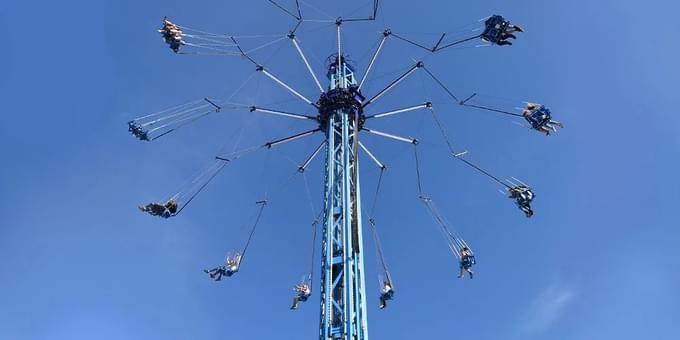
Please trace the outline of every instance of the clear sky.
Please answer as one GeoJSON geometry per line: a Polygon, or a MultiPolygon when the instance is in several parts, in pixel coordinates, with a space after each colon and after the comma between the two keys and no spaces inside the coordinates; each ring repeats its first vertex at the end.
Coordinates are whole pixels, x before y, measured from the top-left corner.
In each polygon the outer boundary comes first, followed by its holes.
{"type": "MultiPolygon", "coordinates": [[[[567,128],[549,138],[519,126],[514,118],[458,107],[426,77],[418,74],[376,104],[373,112],[432,100],[456,147],[471,151],[468,158],[504,178],[516,176],[536,189],[535,217],[529,220],[497,190],[497,185],[450,158],[428,112],[412,112],[372,123],[375,128],[421,139],[424,186],[454,227],[472,246],[478,258],[475,280],[456,280],[457,263],[418,199],[410,146],[369,136],[363,140],[388,167],[375,215],[396,288],[395,301],[379,312],[375,250],[368,233],[365,238],[370,334],[372,339],[680,339],[679,191],[680,123],[676,103],[680,78],[676,1],[658,0],[655,4],[622,0],[498,1],[385,1],[376,23],[346,25],[343,42],[361,71],[384,28],[421,40],[437,39],[432,33],[457,30],[495,12],[524,27],[514,47],[455,48],[433,56],[390,39],[365,93],[371,95],[421,58],[459,97],[475,92],[492,96],[546,103],[567,128]]],[[[285,34],[294,22],[265,1],[7,1],[0,4],[2,51],[0,149],[0,340],[87,339],[314,339],[318,331],[318,282],[313,297],[296,312],[288,311],[294,283],[309,272],[312,212],[300,175],[282,189],[281,184],[320,142],[320,135],[240,160],[227,168],[181,215],[167,221],[140,214],[136,205],[166,198],[222,150],[249,146],[313,127],[310,123],[244,112],[215,114],[152,143],[143,143],[128,135],[126,123],[129,119],[204,96],[227,98],[255,71],[253,65],[237,57],[174,55],[156,33],[165,14],[184,26],[234,34],[285,34]],[[267,192],[269,203],[241,271],[231,279],[212,283],[201,270],[220,263],[225,253],[242,245],[255,204],[267,192]]],[[[286,39],[256,54],[275,73],[312,98],[316,88],[286,39]]],[[[305,113],[306,107],[257,73],[232,100],[305,113]]],[[[298,34],[318,75],[335,43],[333,25],[308,22],[298,34]]],[[[307,0],[303,8],[308,18],[326,19],[368,9],[368,0],[337,4],[307,0]]],[[[317,160],[307,174],[315,212],[321,208],[322,162],[317,160]]],[[[372,201],[378,170],[365,157],[362,167],[364,202],[372,201]]]]}

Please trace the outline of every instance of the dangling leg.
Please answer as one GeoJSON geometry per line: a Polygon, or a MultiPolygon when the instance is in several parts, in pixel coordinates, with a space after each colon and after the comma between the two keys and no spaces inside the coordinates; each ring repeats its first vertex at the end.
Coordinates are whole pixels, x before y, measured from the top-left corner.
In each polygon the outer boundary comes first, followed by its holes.
{"type": "Polygon", "coordinates": [[[510,42],[505,40],[501,40],[495,43],[500,46],[508,45],[512,45],[512,42],[510,42]]]}
{"type": "Polygon", "coordinates": [[[204,271],[204,273],[208,274],[210,278],[213,278],[213,274],[212,270],[206,269],[202,270],[204,271]]]}
{"type": "Polygon", "coordinates": [[[299,300],[297,296],[295,298],[294,296],[292,307],[291,305],[290,309],[293,310],[297,309],[299,304],[299,300]]]}
{"type": "Polygon", "coordinates": [[[470,279],[473,279],[474,273],[471,269],[471,267],[467,267],[465,270],[469,273],[470,279]]]}
{"type": "Polygon", "coordinates": [[[386,308],[386,300],[387,300],[384,294],[380,296],[380,303],[379,308],[382,309],[386,308]]]}
{"type": "Polygon", "coordinates": [[[461,264],[460,269],[460,271],[458,276],[456,277],[458,278],[462,278],[464,274],[464,268],[461,264]]]}
{"type": "Polygon", "coordinates": [[[550,120],[550,124],[559,126],[560,128],[564,128],[564,125],[560,122],[552,120],[550,120]]]}

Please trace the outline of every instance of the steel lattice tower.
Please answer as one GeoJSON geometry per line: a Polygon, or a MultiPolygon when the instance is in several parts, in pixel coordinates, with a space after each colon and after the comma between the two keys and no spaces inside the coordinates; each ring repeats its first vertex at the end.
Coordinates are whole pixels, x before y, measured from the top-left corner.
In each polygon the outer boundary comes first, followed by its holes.
{"type": "MultiPolygon", "coordinates": [[[[327,114],[327,120],[322,127],[326,134],[326,169],[321,270],[320,339],[368,340],[363,255],[361,249],[363,243],[362,236],[360,189],[357,152],[358,141],[357,136],[363,118],[360,111],[347,107],[342,107],[327,114]]],[[[344,56],[339,55],[336,64],[329,67],[329,95],[348,96],[352,98],[352,91],[348,90],[356,84],[352,67],[345,62],[344,56]]]]}

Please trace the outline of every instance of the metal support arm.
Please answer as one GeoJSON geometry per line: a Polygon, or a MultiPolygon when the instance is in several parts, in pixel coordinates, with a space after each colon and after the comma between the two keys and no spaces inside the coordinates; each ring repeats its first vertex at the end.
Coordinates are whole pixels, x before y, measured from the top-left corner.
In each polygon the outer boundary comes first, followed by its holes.
{"type": "Polygon", "coordinates": [[[316,157],[320,152],[327,142],[325,139],[306,160],[298,169],[299,172],[304,172],[308,166],[316,157]]]}
{"type": "MultiPolygon", "coordinates": [[[[433,48],[432,53],[437,52],[450,47],[466,42],[472,40],[477,39],[481,37],[481,33],[480,35],[476,35],[468,38],[461,39],[457,41],[447,44],[441,47],[438,47],[439,44],[433,48]]],[[[445,35],[442,35],[442,39],[443,37],[445,35]]]]}
{"type": "Polygon", "coordinates": [[[519,117],[523,117],[523,115],[518,113],[512,112],[506,110],[502,110],[490,107],[472,104],[468,104],[468,103],[471,99],[477,95],[477,93],[475,93],[465,99],[459,102],[460,105],[488,111],[503,114],[519,117]]]}
{"type": "Polygon", "coordinates": [[[379,92],[366,102],[362,104],[363,109],[364,108],[378,99],[405,79],[418,69],[424,67],[424,63],[421,61],[419,61],[407,71],[402,75],[390,83],[389,85],[379,92]]]}
{"type": "Polygon", "coordinates": [[[319,128],[318,128],[311,130],[307,131],[287,137],[265,143],[262,147],[271,148],[271,147],[283,144],[302,138],[312,135],[317,132],[322,130],[319,128]]]}
{"type": "Polygon", "coordinates": [[[251,112],[258,112],[267,113],[280,116],[291,118],[306,120],[316,120],[316,118],[314,117],[302,114],[292,113],[278,110],[262,108],[254,106],[251,106],[250,109],[251,112]]]}
{"type": "Polygon", "coordinates": [[[386,165],[378,160],[364,145],[361,141],[358,141],[359,145],[364,152],[373,160],[380,169],[385,169],[386,167],[386,165]]]}
{"type": "Polygon", "coordinates": [[[421,109],[428,108],[428,109],[432,107],[432,103],[431,102],[427,102],[422,104],[421,104],[404,108],[400,109],[393,110],[377,114],[371,115],[366,117],[366,119],[373,118],[380,118],[389,116],[394,115],[400,113],[413,111],[421,109]]]}
{"type": "Polygon", "coordinates": [[[302,100],[306,103],[311,105],[316,106],[313,102],[288,85],[272,74],[261,65],[256,66],[256,71],[261,72],[268,77],[290,92],[292,94],[302,100]]]}
{"type": "Polygon", "coordinates": [[[385,42],[390,35],[391,35],[391,31],[388,29],[383,32],[383,37],[380,42],[378,47],[373,56],[358,86],[359,91],[361,89],[369,74],[383,47],[385,42]]]}
{"type": "Polygon", "coordinates": [[[429,52],[434,53],[453,46],[469,41],[480,38],[482,35],[477,35],[452,42],[440,47],[443,40],[447,33],[443,33],[436,44],[432,47],[428,47],[422,44],[406,38],[400,36],[396,34],[393,34],[395,38],[396,38],[410,44],[425,50],[429,52]]]}
{"type": "Polygon", "coordinates": [[[299,44],[299,42],[297,38],[294,33],[290,33],[288,36],[293,44],[304,63],[317,86],[321,93],[325,92],[313,70],[311,66],[303,52],[299,44]]]}
{"type": "Polygon", "coordinates": [[[412,144],[417,144],[418,140],[414,138],[410,138],[402,137],[395,135],[375,130],[366,128],[362,128],[362,131],[363,130],[372,134],[373,134],[391,139],[412,144]]]}

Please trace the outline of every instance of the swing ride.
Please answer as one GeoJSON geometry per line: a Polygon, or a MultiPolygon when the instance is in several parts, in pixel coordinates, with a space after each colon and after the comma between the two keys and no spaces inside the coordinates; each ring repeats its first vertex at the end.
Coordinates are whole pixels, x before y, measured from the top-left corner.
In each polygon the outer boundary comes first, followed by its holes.
{"type": "MultiPolygon", "coordinates": [[[[531,205],[535,195],[529,186],[518,180],[502,180],[467,158],[467,152],[456,151],[435,111],[435,106],[431,101],[385,111],[374,110],[374,104],[415,73],[424,73],[460,107],[524,118],[533,130],[549,135],[564,125],[552,119],[552,112],[545,105],[527,102],[518,108],[497,107],[484,103],[482,96],[475,93],[461,100],[421,61],[415,61],[411,67],[372,95],[363,93],[364,86],[387,42],[392,38],[434,54],[452,47],[480,41],[486,45],[511,46],[516,33],[525,30],[496,14],[482,20],[484,24],[472,31],[482,31],[452,40],[444,32],[433,45],[415,41],[389,29],[380,32],[378,43],[359,79],[356,68],[344,52],[341,37],[342,26],[355,22],[374,21],[378,15],[379,1],[374,0],[371,14],[365,17],[335,19],[336,49],[326,62],[328,85],[324,87],[314,71],[297,36],[299,27],[306,22],[320,22],[303,17],[298,0],[294,11],[273,0],[268,1],[293,19],[297,25],[287,34],[271,36],[272,40],[251,48],[245,48],[241,42],[249,37],[207,32],[176,24],[166,17],[159,32],[163,40],[175,54],[239,56],[251,63],[256,71],[317,113],[313,115],[251,105],[236,104],[226,100],[202,98],[128,121],[128,131],[141,141],[151,142],[206,116],[226,111],[241,111],[267,114],[311,123],[310,128],[288,136],[268,141],[252,147],[217,155],[212,163],[166,200],[138,207],[145,213],[163,218],[175,217],[229,164],[247,155],[323,133],[324,139],[294,172],[303,175],[310,164],[322,154],[325,159],[324,207],[312,224],[312,264],[310,270],[294,288],[293,311],[313,293],[315,246],[320,225],[321,265],[319,276],[320,316],[319,340],[367,340],[368,333],[363,245],[363,222],[365,217],[369,225],[380,265],[380,310],[395,296],[395,286],[386,263],[374,215],[375,205],[387,166],[359,139],[362,133],[374,135],[392,141],[409,144],[413,147],[418,196],[461,266],[460,278],[466,271],[473,277],[472,266],[476,264],[475,255],[468,243],[451,226],[423,187],[417,138],[405,137],[375,129],[372,125],[384,118],[421,109],[431,114],[452,158],[502,186],[509,197],[528,218],[534,215],[531,205]],[[286,39],[290,42],[318,91],[317,97],[307,96],[280,78],[264,64],[255,59],[253,53],[286,39]],[[359,160],[361,152],[380,169],[372,208],[366,213],[362,211],[359,160]]],[[[226,257],[224,264],[204,271],[214,281],[234,276],[241,267],[268,201],[266,198],[257,202],[253,222],[243,246],[226,257]]]]}

